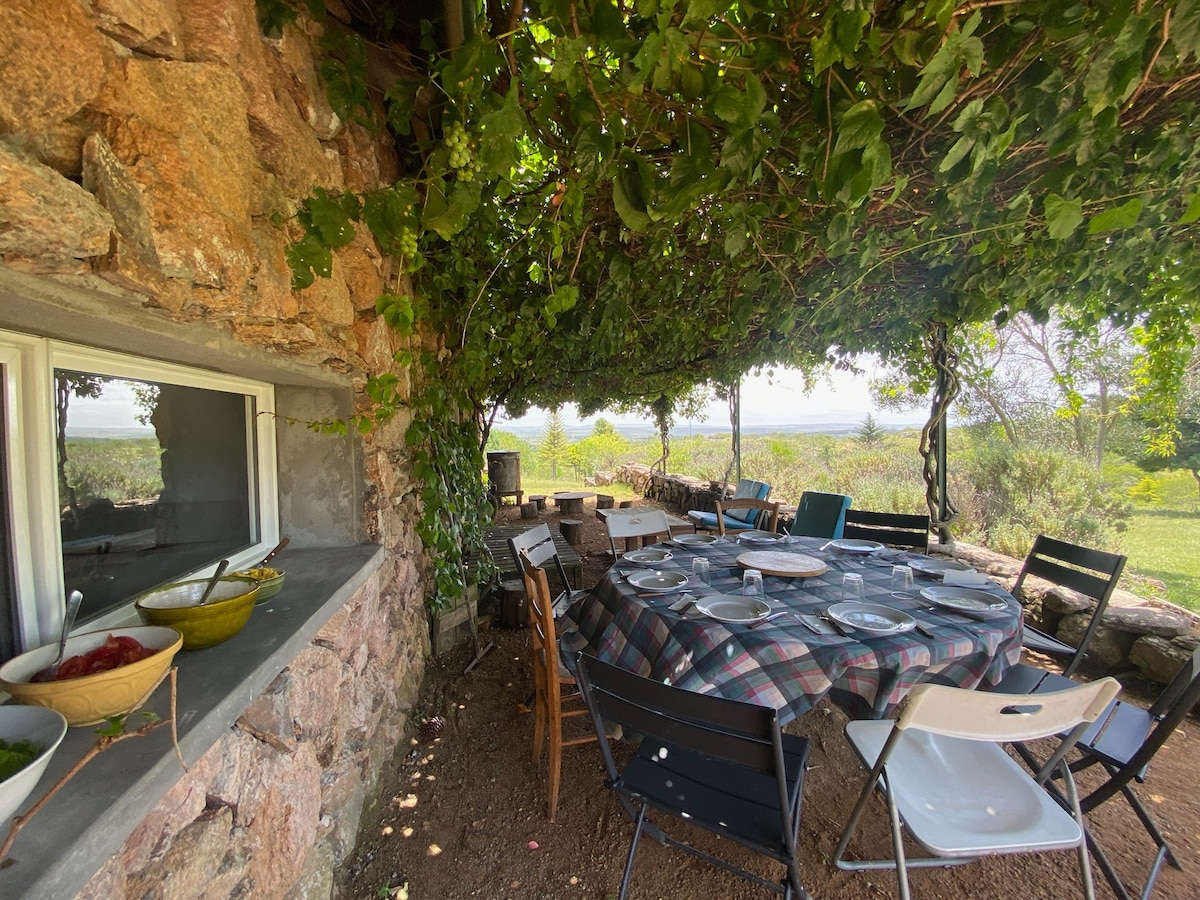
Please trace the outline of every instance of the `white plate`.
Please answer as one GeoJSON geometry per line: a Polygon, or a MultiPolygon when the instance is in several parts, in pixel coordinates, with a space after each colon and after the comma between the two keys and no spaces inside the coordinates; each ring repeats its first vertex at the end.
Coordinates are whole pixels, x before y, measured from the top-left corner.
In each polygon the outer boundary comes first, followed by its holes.
{"type": "Polygon", "coordinates": [[[860,553],[870,553],[884,548],[883,544],[875,541],[856,539],[837,539],[829,542],[829,546],[835,549],[847,552],[860,553]]]}
{"type": "Polygon", "coordinates": [[[901,611],[877,604],[850,602],[831,605],[827,611],[830,618],[846,626],[868,632],[880,634],[892,634],[906,632],[915,627],[916,623],[913,617],[901,611]]]}
{"type": "Polygon", "coordinates": [[[641,565],[656,565],[672,558],[670,551],[657,548],[644,548],[627,551],[622,554],[621,560],[641,565]]]}
{"type": "Polygon", "coordinates": [[[667,572],[648,570],[630,574],[626,580],[635,587],[645,591],[660,592],[668,592],[673,591],[688,583],[687,575],[676,572],[667,572]]]}
{"type": "Polygon", "coordinates": [[[718,537],[710,534],[702,533],[687,533],[675,536],[672,540],[677,544],[683,546],[698,546],[712,544],[718,542],[718,537]]]}
{"type": "Polygon", "coordinates": [[[787,535],[759,530],[749,530],[735,534],[737,538],[740,542],[756,544],[774,544],[784,541],[787,537],[787,535]]]}
{"type": "Polygon", "coordinates": [[[942,576],[947,571],[956,571],[971,572],[976,571],[973,567],[955,560],[935,557],[917,557],[908,562],[909,567],[915,571],[928,576],[937,577],[942,576]]]}
{"type": "Polygon", "coordinates": [[[923,587],[920,592],[923,597],[944,608],[973,611],[998,611],[1007,608],[1007,602],[1002,598],[985,591],[959,586],[935,586],[923,587]]]}
{"type": "Polygon", "coordinates": [[[733,624],[750,623],[764,619],[770,612],[770,607],[764,602],[754,598],[732,595],[712,595],[697,603],[696,608],[702,613],[720,622],[733,624]]]}

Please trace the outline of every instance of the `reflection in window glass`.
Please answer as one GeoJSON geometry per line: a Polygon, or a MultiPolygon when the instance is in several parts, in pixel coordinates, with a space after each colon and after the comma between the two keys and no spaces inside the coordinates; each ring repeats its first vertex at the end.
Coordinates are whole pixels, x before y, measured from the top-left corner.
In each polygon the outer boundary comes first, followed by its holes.
{"type": "Polygon", "coordinates": [[[124,602],[140,592],[232,554],[259,540],[253,474],[252,399],[242,394],[55,369],[55,392],[58,477],[65,590],[79,589],[84,595],[81,619],[124,602]]]}

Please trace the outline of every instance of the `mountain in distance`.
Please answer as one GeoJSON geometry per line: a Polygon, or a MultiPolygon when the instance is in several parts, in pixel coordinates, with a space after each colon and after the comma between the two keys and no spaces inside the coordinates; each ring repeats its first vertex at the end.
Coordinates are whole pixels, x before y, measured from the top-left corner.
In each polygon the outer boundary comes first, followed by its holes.
{"type": "MultiPolygon", "coordinates": [[[[856,433],[862,428],[863,421],[839,422],[821,421],[761,424],[742,424],[742,436],[797,433],[843,436],[856,433]]],[[[671,438],[712,435],[730,435],[729,424],[685,423],[672,429],[671,438]]],[[[497,423],[492,430],[511,434],[531,443],[539,441],[545,433],[545,425],[497,423]]],[[[614,423],[614,429],[628,440],[637,441],[657,436],[657,430],[651,423],[614,423]]],[[[593,434],[593,425],[589,423],[566,423],[563,428],[568,440],[574,442],[593,434]]],[[[921,427],[924,422],[906,423],[877,423],[883,431],[895,431],[921,427]]]]}

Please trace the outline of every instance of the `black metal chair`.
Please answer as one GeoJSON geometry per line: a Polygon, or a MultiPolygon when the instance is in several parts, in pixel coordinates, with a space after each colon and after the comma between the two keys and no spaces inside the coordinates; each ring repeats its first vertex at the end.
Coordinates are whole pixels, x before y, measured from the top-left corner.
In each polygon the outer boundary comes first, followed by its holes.
{"type": "Polygon", "coordinates": [[[890,546],[911,549],[921,553],[927,553],[929,538],[930,518],[929,514],[905,514],[876,512],[851,508],[846,510],[842,537],[848,539],[873,540],[890,546]]]}
{"type": "Polygon", "coordinates": [[[559,617],[573,601],[589,592],[583,589],[573,589],[557,550],[548,526],[544,523],[532,527],[509,540],[509,547],[519,575],[524,571],[520,553],[524,552],[536,567],[544,569],[551,567],[557,577],[560,587],[558,593],[553,595],[552,611],[555,618],[559,617]]]}
{"type": "Polygon", "coordinates": [[[621,771],[606,740],[600,741],[610,785],[635,824],[620,890],[621,900],[627,896],[639,841],[643,833],[792,899],[810,897],[801,883],[796,850],[804,771],[809,748],[807,739],[782,734],[775,709],[694,693],[627,672],[581,653],[577,675],[598,736],[605,735],[605,721],[622,726],[624,733],[642,736],[638,751],[621,771]],[[669,835],[646,817],[652,809],[729,839],[787,865],[787,877],[777,884],[669,835]]]}
{"type": "MultiPolygon", "coordinates": [[[[1134,784],[1145,781],[1150,761],[1200,700],[1200,651],[1199,647],[1147,710],[1126,701],[1116,701],[1079,739],[1075,747],[1082,755],[1069,766],[1074,773],[1100,766],[1108,777],[1080,799],[1080,806],[1085,815],[1119,794],[1125,798],[1157,848],[1147,879],[1137,897],[1149,898],[1164,861],[1177,869],[1182,868],[1164,836],[1134,790],[1134,784]]],[[[1131,896],[1106,855],[1089,830],[1089,847],[1111,887],[1121,900],[1130,900],[1131,896]]],[[[1075,682],[1048,672],[1033,694],[1061,690],[1075,682]]],[[[1037,766],[1036,758],[1027,746],[1017,743],[1014,748],[1031,768],[1037,766]]]]}
{"type": "MultiPolygon", "coordinates": [[[[1070,677],[1082,662],[1101,620],[1126,561],[1124,555],[1082,547],[1039,534],[1026,558],[1011,593],[1018,598],[1027,577],[1033,576],[1074,591],[1091,599],[1095,604],[1088,624],[1076,648],[1025,624],[1023,634],[1023,647],[1046,655],[1065,658],[1062,675],[1070,677]]],[[[1022,663],[1008,670],[994,690],[1007,693],[1029,693],[1040,683],[1048,670],[1022,663]]]]}

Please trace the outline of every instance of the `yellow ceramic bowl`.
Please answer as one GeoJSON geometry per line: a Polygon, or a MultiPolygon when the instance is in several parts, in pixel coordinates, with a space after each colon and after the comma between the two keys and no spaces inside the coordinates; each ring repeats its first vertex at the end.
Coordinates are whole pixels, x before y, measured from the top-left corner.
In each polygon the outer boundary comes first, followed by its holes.
{"type": "Polygon", "coordinates": [[[10,694],[17,703],[51,708],[62,714],[71,726],[89,725],[103,721],[106,717],[128,713],[169,667],[182,642],[179,631],[168,627],[131,626],[78,634],[69,638],[64,659],[86,653],[104,644],[109,635],[132,637],[144,646],[159,651],[151,656],[137,662],[106,671],[69,680],[39,683],[29,681],[35,674],[53,663],[58,649],[57,641],[22,654],[0,666],[0,688],[10,694]]]}
{"type": "Polygon", "coordinates": [[[148,624],[173,627],[183,634],[183,650],[201,649],[219,644],[233,637],[244,627],[253,609],[259,588],[256,580],[242,576],[225,576],[220,579],[205,605],[196,605],[208,583],[208,579],[182,582],[167,585],[144,593],[136,598],[135,606],[142,620],[148,624]]]}
{"type": "Polygon", "coordinates": [[[285,571],[266,567],[258,567],[234,573],[238,575],[251,578],[258,582],[259,589],[255,605],[260,605],[278,594],[283,585],[285,577],[285,571]]]}

